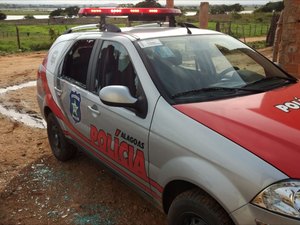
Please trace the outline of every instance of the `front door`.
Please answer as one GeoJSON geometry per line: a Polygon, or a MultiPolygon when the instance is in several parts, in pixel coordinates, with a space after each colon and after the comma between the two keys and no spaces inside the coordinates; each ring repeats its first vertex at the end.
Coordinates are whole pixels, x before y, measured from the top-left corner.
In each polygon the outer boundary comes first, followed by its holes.
{"type": "Polygon", "coordinates": [[[99,90],[105,86],[114,85],[122,85],[128,87],[132,96],[138,98],[142,96],[146,98],[145,94],[139,80],[136,68],[131,59],[127,49],[123,45],[118,42],[108,41],[103,41],[96,63],[95,70],[90,89],[92,94],[90,99],[91,105],[87,106],[89,110],[88,118],[90,122],[90,141],[95,155],[122,176],[145,192],[151,195],[149,174],[148,171],[148,138],[153,110],[147,108],[145,117],[140,117],[133,109],[120,107],[111,107],[102,103],[99,97],[99,90]]]}

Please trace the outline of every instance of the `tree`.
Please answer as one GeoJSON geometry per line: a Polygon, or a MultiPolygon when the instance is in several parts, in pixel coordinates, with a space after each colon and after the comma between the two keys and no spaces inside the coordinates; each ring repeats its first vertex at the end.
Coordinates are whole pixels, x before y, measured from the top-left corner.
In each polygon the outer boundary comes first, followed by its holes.
{"type": "Polygon", "coordinates": [[[210,8],[210,13],[215,15],[216,14],[223,14],[231,12],[239,12],[244,10],[244,7],[242,5],[238,4],[231,5],[227,5],[221,4],[223,5],[212,5],[210,8]]]}
{"type": "Polygon", "coordinates": [[[73,7],[68,7],[64,9],[58,8],[58,9],[53,11],[50,13],[50,17],[61,16],[66,16],[70,17],[77,16],[78,14],[78,12],[80,8],[77,6],[71,6],[73,7]]]}
{"type": "Polygon", "coordinates": [[[55,10],[49,13],[51,14],[48,16],[52,17],[59,16],[64,16],[65,14],[63,9],[59,8],[55,10]]]}
{"type": "Polygon", "coordinates": [[[65,14],[69,17],[77,16],[78,14],[78,12],[80,8],[77,6],[72,6],[74,7],[69,7],[64,10],[65,14]]]}
{"type": "Polygon", "coordinates": [[[6,14],[2,13],[1,11],[0,14],[0,20],[5,20],[7,18],[6,14]]]}
{"type": "Polygon", "coordinates": [[[244,10],[244,7],[242,5],[238,4],[235,4],[228,7],[228,8],[230,12],[240,12],[244,10]]]}
{"type": "Polygon", "coordinates": [[[226,12],[227,6],[225,5],[212,5],[210,8],[210,13],[214,15],[219,14],[225,14],[226,12]]]}
{"type": "Polygon", "coordinates": [[[279,12],[283,10],[284,8],[284,2],[282,1],[280,2],[270,2],[266,4],[255,10],[255,12],[272,12],[274,11],[279,12]]]}
{"type": "Polygon", "coordinates": [[[24,19],[34,19],[36,18],[32,15],[28,14],[24,16],[24,19]]]}
{"type": "Polygon", "coordinates": [[[134,6],[134,4],[130,3],[126,4],[119,4],[118,7],[125,8],[133,8],[134,6]]]}
{"type": "Polygon", "coordinates": [[[238,20],[242,18],[242,15],[236,12],[234,12],[231,14],[231,18],[234,20],[238,20]]]}
{"type": "Polygon", "coordinates": [[[162,6],[156,1],[158,0],[145,0],[145,1],[137,3],[135,6],[135,7],[140,8],[162,8],[162,6]]]}

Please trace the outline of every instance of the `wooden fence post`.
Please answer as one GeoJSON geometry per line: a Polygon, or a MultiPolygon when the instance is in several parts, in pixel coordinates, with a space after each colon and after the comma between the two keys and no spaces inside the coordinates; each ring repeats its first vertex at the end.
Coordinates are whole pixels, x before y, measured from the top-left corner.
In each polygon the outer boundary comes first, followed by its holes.
{"type": "Polygon", "coordinates": [[[270,27],[268,31],[267,38],[266,43],[267,41],[267,46],[273,46],[275,37],[275,35],[277,27],[277,23],[279,19],[280,15],[281,14],[276,14],[274,11],[272,18],[270,27]]]}
{"type": "Polygon", "coordinates": [[[249,28],[250,26],[249,31],[249,37],[251,37],[252,29],[252,25],[250,24],[249,28]]]}
{"type": "Polygon", "coordinates": [[[216,31],[220,32],[221,30],[220,25],[220,21],[217,21],[216,24],[216,31]]]}
{"type": "Polygon", "coordinates": [[[17,25],[16,28],[17,40],[18,50],[22,49],[21,48],[20,39],[19,34],[19,30],[17,25]]]}
{"type": "Polygon", "coordinates": [[[246,43],[245,31],[244,26],[243,24],[242,26],[242,31],[244,39],[244,43],[246,43]]]}

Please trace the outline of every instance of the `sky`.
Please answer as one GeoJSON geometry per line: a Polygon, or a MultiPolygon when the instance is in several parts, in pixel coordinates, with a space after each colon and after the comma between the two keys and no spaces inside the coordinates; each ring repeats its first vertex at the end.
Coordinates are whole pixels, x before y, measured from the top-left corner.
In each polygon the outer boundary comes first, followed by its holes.
{"type": "MultiPolygon", "coordinates": [[[[85,4],[89,5],[96,4],[106,4],[117,3],[115,4],[131,3],[135,4],[143,0],[0,0],[0,4],[51,4],[49,5],[56,4],[75,4],[73,5],[81,4],[85,4]]],[[[277,0],[224,0],[174,0],[175,5],[200,5],[200,3],[205,1],[210,3],[211,4],[227,4],[229,5],[237,3],[241,4],[254,5],[252,4],[262,5],[267,3],[271,1],[272,2],[279,1],[277,0]]],[[[163,5],[165,5],[166,1],[167,0],[159,0],[158,2],[163,5]]]]}

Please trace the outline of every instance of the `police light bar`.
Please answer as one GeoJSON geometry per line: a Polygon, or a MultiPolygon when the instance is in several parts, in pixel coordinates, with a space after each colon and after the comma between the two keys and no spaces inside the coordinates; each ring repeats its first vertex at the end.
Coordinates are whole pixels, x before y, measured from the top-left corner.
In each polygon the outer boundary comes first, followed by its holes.
{"type": "Polygon", "coordinates": [[[136,16],[154,16],[155,18],[155,15],[160,17],[181,15],[181,11],[179,9],[169,8],[82,8],[78,11],[79,16],[129,16],[127,17],[136,16]]]}

